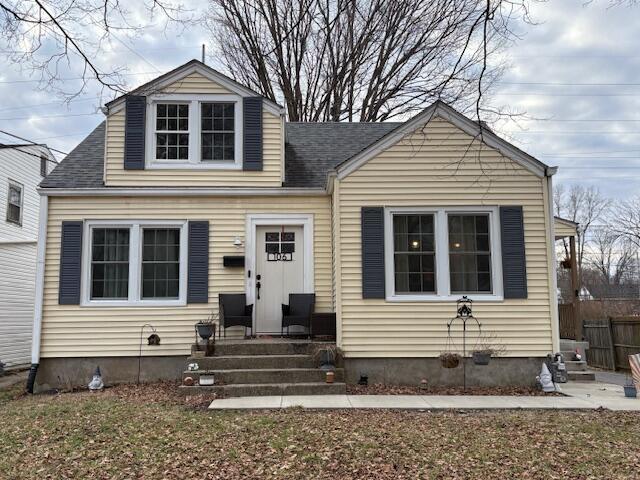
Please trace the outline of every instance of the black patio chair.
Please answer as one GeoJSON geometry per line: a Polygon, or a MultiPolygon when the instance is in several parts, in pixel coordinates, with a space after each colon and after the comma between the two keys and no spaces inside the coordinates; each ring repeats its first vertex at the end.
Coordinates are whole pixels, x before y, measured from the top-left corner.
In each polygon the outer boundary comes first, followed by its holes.
{"type": "Polygon", "coordinates": [[[241,326],[245,327],[245,337],[247,328],[251,328],[253,335],[252,318],[253,305],[246,305],[246,294],[219,294],[219,323],[224,332],[226,338],[226,328],[234,326],[241,326]]]}
{"type": "Polygon", "coordinates": [[[310,335],[311,317],[314,311],[315,303],[315,294],[289,294],[289,305],[282,304],[282,328],[281,333],[284,337],[284,328],[287,327],[287,335],[289,335],[289,326],[296,325],[306,327],[309,337],[310,335]]]}

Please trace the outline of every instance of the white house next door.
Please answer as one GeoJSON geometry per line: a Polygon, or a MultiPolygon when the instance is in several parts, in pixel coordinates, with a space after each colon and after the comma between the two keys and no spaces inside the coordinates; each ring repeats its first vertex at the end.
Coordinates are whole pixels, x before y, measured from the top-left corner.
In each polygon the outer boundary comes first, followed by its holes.
{"type": "Polygon", "coordinates": [[[304,293],[304,230],[302,226],[294,225],[275,225],[271,226],[256,226],[256,233],[255,296],[256,314],[256,334],[275,334],[280,335],[282,314],[281,305],[288,303],[288,297],[290,293],[304,293]]]}

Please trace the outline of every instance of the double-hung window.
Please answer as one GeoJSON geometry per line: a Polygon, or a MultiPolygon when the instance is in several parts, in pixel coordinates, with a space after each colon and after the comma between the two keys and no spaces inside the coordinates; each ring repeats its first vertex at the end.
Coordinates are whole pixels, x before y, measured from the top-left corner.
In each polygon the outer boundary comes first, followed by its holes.
{"type": "Polygon", "coordinates": [[[208,161],[229,161],[233,162],[235,157],[234,151],[235,147],[234,104],[219,102],[217,103],[201,103],[201,158],[203,162],[208,161]]]}
{"type": "Polygon", "coordinates": [[[7,212],[6,217],[7,222],[8,222],[21,226],[22,222],[23,194],[23,185],[10,180],[8,184],[7,212]]]}
{"type": "Polygon", "coordinates": [[[491,253],[489,223],[489,214],[456,214],[448,214],[449,256],[449,264],[451,293],[492,293],[491,274],[491,253]]]}
{"type": "Polygon", "coordinates": [[[186,222],[126,221],[113,223],[109,222],[93,221],[85,225],[86,237],[89,241],[85,247],[83,267],[83,305],[127,305],[138,304],[145,305],[162,304],[181,305],[185,303],[186,295],[186,257],[187,253],[186,222]]]}
{"type": "Polygon", "coordinates": [[[502,288],[498,216],[496,207],[463,208],[458,207],[421,209],[413,207],[407,208],[386,208],[385,219],[385,255],[387,299],[392,301],[449,300],[468,295],[475,299],[499,300],[502,296],[502,288]]]}
{"type": "Polygon", "coordinates": [[[146,168],[238,169],[242,168],[242,98],[236,95],[218,94],[187,95],[179,94],[159,94],[149,97],[147,108],[147,137],[150,147],[147,151],[146,168]]]}
{"type": "Polygon", "coordinates": [[[396,293],[435,293],[435,255],[434,214],[399,214],[393,216],[394,244],[395,289],[396,293]]]}
{"type": "Polygon", "coordinates": [[[130,228],[93,228],[91,238],[91,299],[127,299],[129,288],[129,266],[130,228]]]}
{"type": "Polygon", "coordinates": [[[156,147],[156,160],[187,160],[189,157],[189,104],[179,103],[158,103],[155,105],[156,111],[156,129],[155,133],[156,147]]]}

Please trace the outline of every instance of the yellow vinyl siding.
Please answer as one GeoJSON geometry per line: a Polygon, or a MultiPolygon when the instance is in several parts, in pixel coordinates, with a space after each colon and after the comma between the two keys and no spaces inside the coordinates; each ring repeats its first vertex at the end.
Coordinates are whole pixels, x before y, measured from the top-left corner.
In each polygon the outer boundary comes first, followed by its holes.
{"type": "MultiPolygon", "coordinates": [[[[544,199],[545,179],[541,179],[489,147],[480,147],[471,137],[444,120],[435,117],[424,129],[415,132],[380,154],[339,182],[339,239],[340,263],[336,283],[340,284],[342,336],[340,343],[347,357],[431,357],[439,355],[446,348],[447,336],[446,322],[455,314],[455,302],[387,302],[383,300],[363,300],[361,278],[361,206],[476,206],[523,205],[524,211],[528,298],[524,300],[508,300],[500,302],[475,302],[474,312],[486,331],[494,333],[505,343],[509,356],[518,357],[547,355],[552,347],[548,253],[548,215],[544,199]]],[[[455,339],[456,345],[461,346],[461,339],[455,339]]]]}
{"type": "Polygon", "coordinates": [[[107,120],[106,165],[105,173],[107,186],[144,186],[148,187],[157,186],[177,187],[188,186],[213,187],[280,187],[282,180],[282,135],[284,135],[282,121],[280,117],[263,110],[263,171],[187,169],[124,170],[124,152],[125,114],[122,110],[110,115],[107,120]]]}
{"type": "Polygon", "coordinates": [[[163,88],[162,93],[203,94],[230,94],[234,93],[224,87],[197,72],[194,72],[175,82],[163,88]]]}
{"type": "Polygon", "coordinates": [[[577,233],[575,227],[559,219],[555,218],[554,221],[554,229],[555,237],[558,238],[568,237],[575,236],[577,233]]]}
{"type": "Polygon", "coordinates": [[[246,197],[226,198],[202,197],[148,198],[128,197],[50,198],[46,252],[41,357],[124,356],[138,355],[141,325],[149,323],[156,327],[161,338],[161,345],[157,347],[142,346],[146,355],[187,355],[194,338],[194,323],[205,318],[212,312],[217,313],[217,295],[221,292],[245,292],[244,268],[223,268],[223,255],[243,255],[244,250],[233,245],[236,235],[244,240],[247,214],[260,213],[305,213],[314,215],[314,242],[316,311],[332,311],[331,276],[332,270],[330,200],[328,196],[312,197],[246,197]],[[85,220],[90,219],[136,220],[151,219],[209,220],[210,224],[209,304],[192,304],[182,307],[83,307],[71,305],[58,305],[58,288],[61,224],[62,220],[85,220]]]}

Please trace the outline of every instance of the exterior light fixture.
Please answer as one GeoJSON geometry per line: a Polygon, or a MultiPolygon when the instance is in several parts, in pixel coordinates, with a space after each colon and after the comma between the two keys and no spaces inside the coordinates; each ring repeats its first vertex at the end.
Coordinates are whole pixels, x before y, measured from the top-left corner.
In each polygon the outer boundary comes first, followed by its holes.
{"type": "Polygon", "coordinates": [[[234,240],[233,245],[237,248],[241,247],[243,244],[242,239],[241,241],[240,237],[236,236],[234,240]]]}

